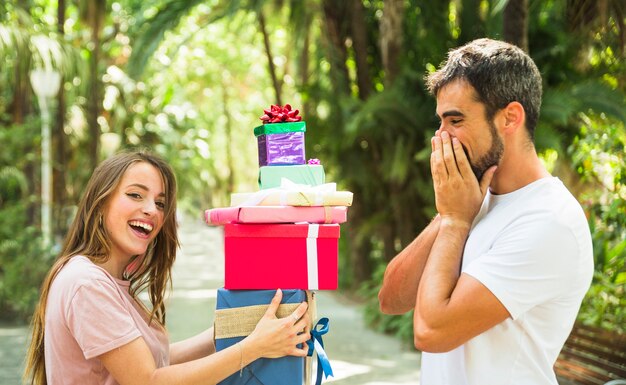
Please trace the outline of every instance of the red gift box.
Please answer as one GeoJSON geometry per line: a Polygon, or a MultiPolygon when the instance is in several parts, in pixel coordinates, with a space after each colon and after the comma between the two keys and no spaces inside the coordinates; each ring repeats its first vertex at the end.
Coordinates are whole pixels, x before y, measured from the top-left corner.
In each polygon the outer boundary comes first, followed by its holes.
{"type": "Polygon", "coordinates": [[[336,290],[338,281],[338,268],[337,261],[338,251],[339,225],[335,224],[320,225],[316,224],[226,224],[224,228],[225,244],[225,288],[230,290],[241,289],[277,289],[336,290]]]}

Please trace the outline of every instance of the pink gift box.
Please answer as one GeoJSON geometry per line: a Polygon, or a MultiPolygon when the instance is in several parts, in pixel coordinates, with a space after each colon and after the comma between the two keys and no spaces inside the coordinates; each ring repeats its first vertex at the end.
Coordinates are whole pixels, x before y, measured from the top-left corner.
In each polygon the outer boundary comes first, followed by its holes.
{"type": "Polygon", "coordinates": [[[292,206],[247,206],[243,207],[230,207],[210,209],[205,211],[205,220],[208,225],[221,225],[229,223],[288,223],[303,222],[323,224],[337,223],[342,223],[346,222],[347,216],[347,207],[341,206],[310,206],[312,207],[302,206],[298,207],[292,206]]]}
{"type": "Polygon", "coordinates": [[[337,260],[338,251],[339,225],[335,224],[320,225],[316,224],[226,224],[224,228],[225,244],[225,288],[230,290],[239,289],[276,289],[337,290],[338,269],[337,260]]]}

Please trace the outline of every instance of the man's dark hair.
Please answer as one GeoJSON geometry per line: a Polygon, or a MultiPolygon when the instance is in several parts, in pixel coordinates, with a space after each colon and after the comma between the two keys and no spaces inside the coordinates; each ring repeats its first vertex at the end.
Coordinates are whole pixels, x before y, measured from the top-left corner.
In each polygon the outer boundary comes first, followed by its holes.
{"type": "Polygon", "coordinates": [[[465,45],[450,51],[447,59],[436,72],[427,75],[426,84],[430,93],[436,96],[441,88],[454,81],[459,80],[465,81],[474,88],[479,101],[485,105],[487,117],[491,121],[497,111],[507,106],[510,102],[517,101],[523,106],[526,116],[526,126],[529,136],[533,140],[541,106],[542,84],[540,72],[531,58],[520,48],[505,42],[484,38],[475,40],[465,45]]]}

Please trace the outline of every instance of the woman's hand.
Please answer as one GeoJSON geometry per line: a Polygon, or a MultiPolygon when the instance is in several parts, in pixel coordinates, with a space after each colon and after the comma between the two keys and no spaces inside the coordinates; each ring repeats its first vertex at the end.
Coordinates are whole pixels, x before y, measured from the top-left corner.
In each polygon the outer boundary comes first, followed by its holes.
{"type": "MultiPolygon", "coordinates": [[[[305,357],[307,353],[308,349],[305,342],[310,339],[310,334],[311,320],[307,312],[308,304],[305,302],[301,303],[292,314],[284,318],[276,318],[276,312],[282,299],[282,291],[278,289],[267,310],[264,316],[257,324],[256,328],[247,338],[240,342],[244,350],[251,350],[256,354],[252,354],[253,357],[277,358],[288,355],[305,357]],[[301,348],[296,347],[299,344],[303,344],[301,348]]],[[[249,357],[248,352],[245,355],[249,357]]]]}

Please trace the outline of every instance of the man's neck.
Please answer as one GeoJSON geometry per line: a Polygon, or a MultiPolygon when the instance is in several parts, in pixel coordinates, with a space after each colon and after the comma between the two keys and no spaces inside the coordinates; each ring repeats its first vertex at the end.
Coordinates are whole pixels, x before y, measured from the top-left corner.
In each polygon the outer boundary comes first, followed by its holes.
{"type": "Polygon", "coordinates": [[[490,189],[493,194],[506,194],[517,190],[542,178],[550,177],[551,175],[546,169],[533,148],[528,148],[514,152],[510,152],[505,155],[501,161],[490,185],[490,189]]]}

